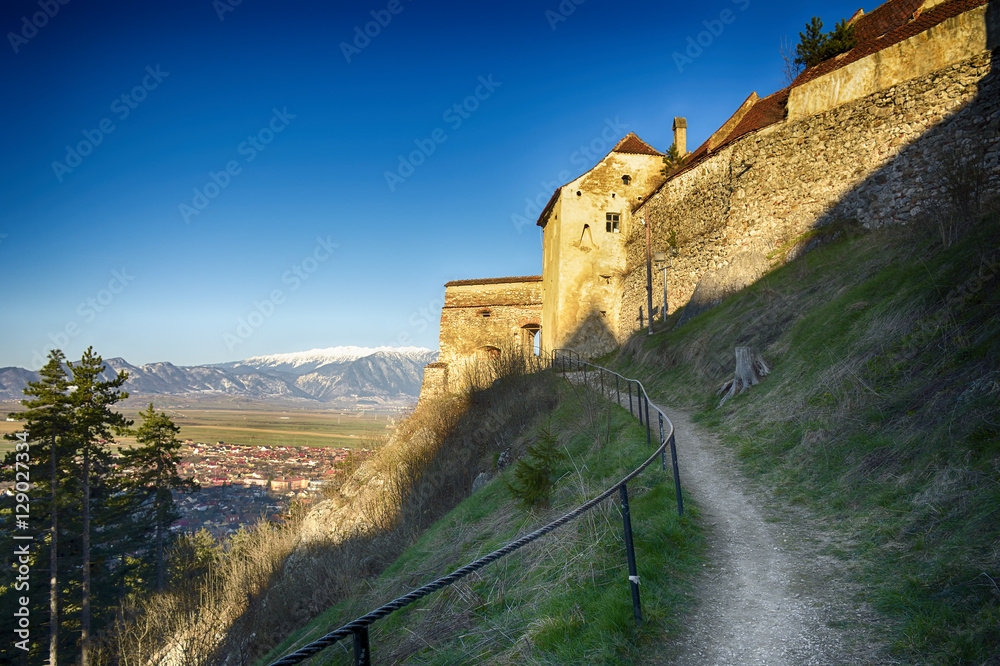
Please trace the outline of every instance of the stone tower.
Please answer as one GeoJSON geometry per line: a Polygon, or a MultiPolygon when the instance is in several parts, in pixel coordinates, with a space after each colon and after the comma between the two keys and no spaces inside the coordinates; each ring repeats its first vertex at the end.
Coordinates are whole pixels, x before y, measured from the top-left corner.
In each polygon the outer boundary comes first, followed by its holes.
{"type": "Polygon", "coordinates": [[[556,190],[536,223],[543,229],[542,328],[545,332],[545,349],[571,348],[587,357],[597,356],[616,348],[621,331],[634,330],[632,323],[619,321],[619,307],[623,283],[636,267],[628,265],[626,247],[635,242],[645,242],[645,229],[632,219],[631,210],[662,183],[663,154],[630,132],[589,171],[556,190]]]}

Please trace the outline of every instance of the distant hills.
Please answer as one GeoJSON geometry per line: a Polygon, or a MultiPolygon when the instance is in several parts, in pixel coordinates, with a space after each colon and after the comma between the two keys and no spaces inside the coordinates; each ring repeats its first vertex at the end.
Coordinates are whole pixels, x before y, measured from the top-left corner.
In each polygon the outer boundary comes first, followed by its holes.
{"type": "MultiPolygon", "coordinates": [[[[177,366],[166,361],[135,366],[120,358],[104,359],[113,373],[124,370],[130,375],[125,387],[133,396],[162,395],[197,397],[225,397],[266,402],[289,401],[347,407],[363,404],[397,405],[414,402],[419,394],[424,365],[437,360],[438,352],[418,347],[367,347],[344,346],[309,351],[254,357],[234,362],[195,366],[177,366]]],[[[26,382],[38,380],[38,373],[15,367],[0,368],[0,399],[21,399],[26,382]]]]}

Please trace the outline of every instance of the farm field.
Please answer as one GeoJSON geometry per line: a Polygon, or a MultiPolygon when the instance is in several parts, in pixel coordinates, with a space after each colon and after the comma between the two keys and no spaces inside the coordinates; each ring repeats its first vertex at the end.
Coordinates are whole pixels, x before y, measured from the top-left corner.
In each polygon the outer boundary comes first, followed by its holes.
{"type": "MultiPolygon", "coordinates": [[[[180,428],[179,439],[208,443],[223,441],[230,444],[263,446],[301,446],[361,448],[368,446],[372,436],[384,434],[401,415],[397,412],[386,412],[308,409],[249,403],[243,403],[239,407],[202,404],[167,406],[154,405],[156,410],[166,412],[180,428]]],[[[121,413],[138,424],[142,402],[129,400],[121,409],[121,413]]],[[[21,430],[21,423],[0,420],[0,434],[12,433],[21,430]]],[[[13,442],[0,441],[0,456],[14,448],[13,442]]],[[[3,406],[3,415],[20,409],[6,402],[3,406]]],[[[125,446],[134,443],[134,438],[122,437],[117,440],[125,446]]]]}
{"type": "MultiPolygon", "coordinates": [[[[241,445],[361,447],[373,433],[383,434],[396,415],[368,412],[285,410],[257,410],[168,408],[164,410],[181,429],[179,437],[199,442],[214,443],[218,441],[241,445]]],[[[126,413],[126,417],[138,420],[137,414],[126,413]]]]}

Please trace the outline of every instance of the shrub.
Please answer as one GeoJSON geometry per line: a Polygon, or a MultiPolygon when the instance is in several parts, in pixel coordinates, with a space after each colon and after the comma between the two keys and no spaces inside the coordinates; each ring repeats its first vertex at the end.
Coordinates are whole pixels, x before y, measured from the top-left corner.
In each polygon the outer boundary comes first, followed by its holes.
{"type": "Polygon", "coordinates": [[[555,466],[567,456],[559,447],[557,439],[546,426],[540,429],[539,436],[534,443],[527,446],[526,455],[516,463],[513,472],[515,483],[505,482],[512,495],[525,510],[547,505],[550,499],[551,491],[555,483],[555,466]]]}
{"type": "Polygon", "coordinates": [[[687,156],[681,153],[676,144],[672,144],[663,158],[664,165],[660,173],[665,176],[670,176],[679,171],[687,163],[687,156]]]}

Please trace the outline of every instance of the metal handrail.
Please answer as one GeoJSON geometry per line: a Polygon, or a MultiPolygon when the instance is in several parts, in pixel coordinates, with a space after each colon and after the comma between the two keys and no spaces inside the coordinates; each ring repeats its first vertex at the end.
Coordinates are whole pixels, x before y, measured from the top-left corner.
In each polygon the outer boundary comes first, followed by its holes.
{"type": "MultiPolygon", "coordinates": [[[[353,636],[355,665],[365,666],[371,663],[368,628],[371,624],[440,589],[449,585],[540,538],[585,513],[608,498],[617,491],[621,498],[630,586],[632,594],[635,619],[638,625],[642,622],[634,549],[632,545],[631,522],[627,490],[627,483],[639,475],[660,455],[665,470],[665,452],[668,444],[671,448],[679,515],[683,513],[673,425],[659,408],[652,404],[659,416],[659,446],[649,458],[618,482],[597,496],[544,526],[456,570],[375,609],[274,662],[269,666],[290,666],[301,662],[349,636],[353,636]],[[670,428],[665,436],[664,421],[670,428]]],[[[636,383],[646,402],[647,441],[650,437],[648,410],[651,403],[640,381],[627,378],[613,371],[580,360],[579,354],[571,350],[553,350],[550,357],[550,369],[555,367],[557,358],[569,358],[574,367],[591,367],[602,373],[609,373],[616,377],[616,386],[621,378],[630,384],[636,383]]],[[[617,401],[621,404],[620,389],[617,401]]]]}

